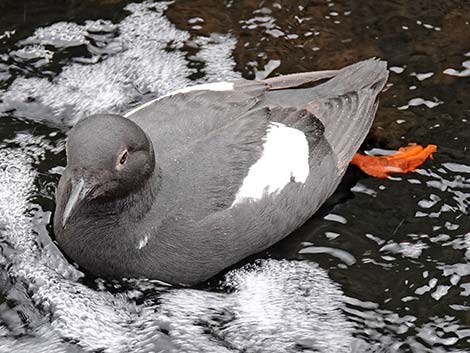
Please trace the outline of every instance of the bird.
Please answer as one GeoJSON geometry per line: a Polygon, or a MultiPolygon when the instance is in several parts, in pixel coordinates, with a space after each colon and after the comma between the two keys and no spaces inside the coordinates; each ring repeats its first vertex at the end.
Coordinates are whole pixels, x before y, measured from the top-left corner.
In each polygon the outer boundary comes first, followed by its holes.
{"type": "Polygon", "coordinates": [[[56,189],[56,206],[53,223],[54,233],[60,249],[86,272],[103,278],[144,277],[178,285],[192,286],[204,281],[251,255],[261,252],[288,235],[307,221],[338,186],[349,163],[369,132],[378,106],[378,96],[388,80],[387,62],[373,58],[335,70],[298,73],[257,80],[238,79],[232,82],[207,83],[181,89],[143,104],[124,114],[96,114],[79,120],[71,130],[66,141],[67,163],[56,189]]]}

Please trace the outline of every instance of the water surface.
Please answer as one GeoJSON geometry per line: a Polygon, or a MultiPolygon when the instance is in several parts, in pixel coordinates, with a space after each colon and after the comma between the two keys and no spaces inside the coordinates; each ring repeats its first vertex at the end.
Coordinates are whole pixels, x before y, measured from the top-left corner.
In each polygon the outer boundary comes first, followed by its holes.
{"type": "Polygon", "coordinates": [[[470,352],[470,224],[469,215],[470,193],[470,44],[470,5],[465,1],[336,1],[231,1],[205,0],[166,2],[105,0],[67,1],[59,8],[54,1],[5,1],[0,4],[0,263],[0,351],[5,352],[241,352],[470,352]],[[414,173],[383,179],[373,179],[351,167],[338,191],[307,224],[274,247],[195,289],[170,288],[156,281],[107,282],[84,276],[64,259],[54,243],[50,225],[55,185],[65,164],[64,141],[72,124],[87,114],[103,112],[121,113],[143,102],[190,84],[243,77],[253,79],[301,71],[337,68],[373,56],[388,60],[391,74],[371,132],[361,149],[393,150],[410,142],[438,144],[439,152],[414,173]]]}

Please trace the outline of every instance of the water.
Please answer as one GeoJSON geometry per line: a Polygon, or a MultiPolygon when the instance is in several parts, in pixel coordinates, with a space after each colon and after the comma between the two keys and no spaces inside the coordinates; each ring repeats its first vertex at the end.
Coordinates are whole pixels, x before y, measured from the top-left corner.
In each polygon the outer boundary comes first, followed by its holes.
{"type": "Polygon", "coordinates": [[[438,4],[433,1],[268,1],[264,2],[203,0],[190,2],[66,1],[60,8],[51,0],[35,3],[5,0],[0,3],[0,260],[0,352],[299,352],[470,352],[470,224],[469,215],[470,193],[470,64],[470,3],[456,0],[438,4]],[[127,111],[138,104],[190,84],[245,77],[258,78],[300,71],[336,68],[376,55],[388,61],[392,75],[381,100],[375,123],[362,149],[368,152],[392,150],[411,142],[438,144],[438,153],[415,173],[374,180],[351,167],[337,192],[306,225],[272,248],[195,289],[169,287],[157,281],[134,281],[107,282],[84,276],[63,257],[53,241],[50,224],[54,189],[65,161],[63,146],[69,126],[88,113],[127,111]]]}

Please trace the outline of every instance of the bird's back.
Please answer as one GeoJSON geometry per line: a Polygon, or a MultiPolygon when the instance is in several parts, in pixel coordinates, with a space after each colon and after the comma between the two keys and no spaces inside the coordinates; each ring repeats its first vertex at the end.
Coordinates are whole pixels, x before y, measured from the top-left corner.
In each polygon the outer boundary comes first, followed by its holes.
{"type": "MultiPolygon", "coordinates": [[[[239,81],[234,83],[233,89],[224,91],[195,90],[162,98],[128,117],[144,129],[154,144],[157,162],[161,165],[163,176],[162,200],[157,207],[157,215],[166,214],[176,207],[193,212],[196,217],[206,216],[229,206],[248,171],[242,168],[252,166],[262,154],[262,134],[258,146],[253,146],[259,153],[241,153],[239,161],[240,167],[227,169],[219,162],[230,159],[220,155],[228,152],[237,154],[236,150],[224,149],[222,145],[246,143],[237,140],[238,135],[229,130],[242,129],[235,121],[242,119],[264,119],[262,108],[269,110],[271,120],[285,122],[288,115],[305,109],[322,123],[322,129],[305,119],[310,126],[301,127],[306,134],[322,134],[339,168],[330,177],[339,181],[347,165],[367,134],[372,123],[376,108],[376,98],[388,78],[385,61],[371,59],[347,67],[340,70],[289,75],[261,81],[239,81]]],[[[325,174],[316,167],[327,154],[325,146],[324,151],[311,153],[312,174],[325,174]]],[[[294,116],[288,124],[299,125],[294,116]]],[[[250,128],[254,130],[261,127],[254,122],[250,128]]]]}

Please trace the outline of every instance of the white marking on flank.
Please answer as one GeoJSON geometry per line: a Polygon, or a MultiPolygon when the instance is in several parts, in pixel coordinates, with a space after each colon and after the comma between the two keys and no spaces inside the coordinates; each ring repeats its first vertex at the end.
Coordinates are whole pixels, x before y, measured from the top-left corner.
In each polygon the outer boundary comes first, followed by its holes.
{"type": "Polygon", "coordinates": [[[228,91],[233,90],[234,86],[234,82],[215,82],[209,83],[201,84],[183,88],[169,93],[145,103],[124,114],[124,117],[128,117],[135,113],[164,98],[179,94],[186,93],[193,91],[199,91],[203,90],[214,91],[228,91]]]}
{"type": "Polygon", "coordinates": [[[250,167],[249,171],[235,197],[232,207],[239,203],[248,200],[260,200],[264,195],[280,191],[292,180],[298,182],[305,183],[309,173],[309,151],[308,142],[305,135],[302,131],[284,125],[280,123],[271,123],[264,138],[263,153],[260,159],[250,167]]]}
{"type": "Polygon", "coordinates": [[[148,242],[148,237],[146,234],[141,240],[140,238],[137,248],[139,250],[146,246],[148,242]]]}

